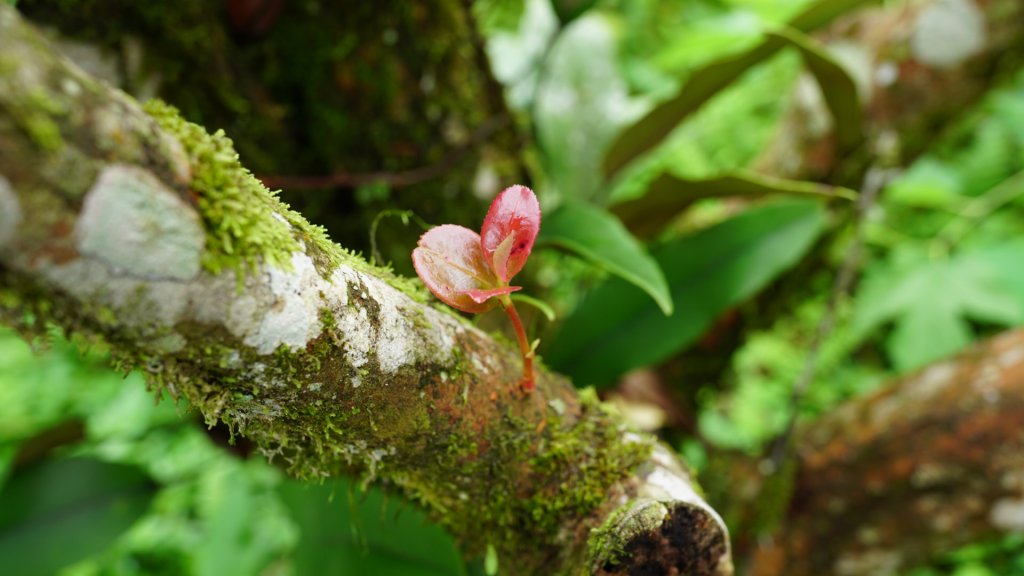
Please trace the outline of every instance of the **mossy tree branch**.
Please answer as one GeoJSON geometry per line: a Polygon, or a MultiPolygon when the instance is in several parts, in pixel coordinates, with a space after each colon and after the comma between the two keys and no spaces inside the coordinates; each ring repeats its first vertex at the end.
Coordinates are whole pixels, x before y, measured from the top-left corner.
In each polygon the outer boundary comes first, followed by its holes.
{"type": "Polygon", "coordinates": [[[425,506],[474,553],[494,544],[504,565],[516,573],[623,573],[637,567],[691,574],[730,573],[727,531],[719,518],[696,493],[690,478],[669,450],[631,432],[589,393],[577,394],[566,380],[541,369],[534,394],[517,393],[519,359],[514,348],[481,332],[451,312],[433,307],[423,290],[346,252],[277,200],[240,165],[229,140],[181,120],[170,107],[153,103],[145,111],[127,96],[88,77],[59,56],[8,6],[0,3],[0,319],[30,333],[48,323],[106,340],[122,366],[145,370],[155,388],[189,400],[211,422],[220,420],[258,443],[263,452],[297,476],[311,478],[351,472],[395,487],[425,506]]]}

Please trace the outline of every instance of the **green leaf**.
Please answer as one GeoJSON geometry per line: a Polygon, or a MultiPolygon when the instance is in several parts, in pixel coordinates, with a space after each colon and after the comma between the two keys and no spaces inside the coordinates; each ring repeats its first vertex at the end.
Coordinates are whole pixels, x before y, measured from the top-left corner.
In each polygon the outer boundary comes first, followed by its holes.
{"type": "Polygon", "coordinates": [[[472,5],[472,10],[480,28],[484,32],[486,37],[498,32],[514,32],[519,26],[525,11],[526,0],[479,0],[472,5]]]}
{"type": "Polygon", "coordinates": [[[558,246],[577,254],[643,290],[656,302],[664,315],[671,315],[673,311],[672,298],[662,270],[654,260],[616,218],[602,209],[579,203],[569,203],[561,206],[545,217],[538,239],[540,245],[558,246]]]}
{"type": "Polygon", "coordinates": [[[549,181],[546,190],[546,197],[601,202],[606,191],[601,176],[601,164],[605,149],[620,128],[636,119],[643,110],[643,103],[633,98],[617,64],[616,36],[613,22],[607,15],[597,12],[583,16],[564,29],[551,49],[538,85],[533,110],[536,137],[549,181]]]}
{"type": "MultiPolygon", "coordinates": [[[[718,60],[695,70],[690,74],[677,95],[657,106],[637,122],[619,134],[608,149],[603,162],[604,175],[609,178],[634,159],[655,146],[663,139],[685,118],[752,67],[768,59],[789,43],[783,36],[770,35],[748,51],[718,60]]],[[[867,3],[868,0],[820,0],[810,6],[788,23],[789,28],[806,33],[826,24],[839,15],[867,3]]]]}
{"type": "Polygon", "coordinates": [[[615,204],[610,210],[633,232],[641,236],[649,236],[659,231],[679,213],[698,199],[714,197],[733,196],[759,197],[776,194],[854,200],[857,194],[850,189],[808,182],[788,180],[746,172],[738,172],[707,179],[689,179],[665,173],[656,178],[642,197],[615,204]]]}
{"type": "Polygon", "coordinates": [[[813,39],[793,28],[780,28],[769,33],[769,35],[785,39],[800,52],[805,64],[817,81],[834,121],[834,130],[841,150],[850,150],[863,139],[863,117],[856,84],[845,68],[813,39]]]}
{"type": "Polygon", "coordinates": [[[371,574],[379,576],[464,576],[465,568],[452,538],[439,527],[428,522],[423,512],[395,497],[386,495],[375,489],[359,493],[350,481],[338,479],[319,485],[310,485],[288,480],[280,486],[280,494],[300,529],[301,537],[294,556],[294,574],[371,574]]]}
{"type": "Polygon", "coordinates": [[[674,317],[667,318],[636,288],[617,278],[611,279],[590,293],[570,317],[544,354],[544,360],[550,366],[571,376],[578,386],[606,384],[629,370],[662,361],[694,342],[725,311],[755,294],[804,255],[824,228],[825,212],[817,202],[790,200],[756,207],[714,227],[670,242],[654,251],[654,258],[665,272],[676,307],[674,317]]]}
{"type": "Polygon", "coordinates": [[[45,461],[14,473],[0,493],[0,573],[24,576],[47,575],[105,549],[133,524],[148,509],[157,487],[141,469],[131,466],[78,458],[45,461]]]}
{"type": "Polygon", "coordinates": [[[961,200],[962,190],[961,176],[954,167],[929,157],[925,157],[917,161],[906,171],[886,187],[884,195],[887,202],[901,204],[908,206],[938,209],[952,209],[961,200]]]}
{"type": "Polygon", "coordinates": [[[564,27],[566,25],[582,15],[588,10],[594,6],[597,0],[552,0],[552,7],[564,27]]]}
{"type": "Polygon", "coordinates": [[[495,576],[498,574],[499,562],[496,550],[492,544],[488,544],[486,551],[484,565],[487,576],[495,576]]]}
{"type": "MultiPolygon", "coordinates": [[[[871,331],[889,323],[893,323],[893,330],[886,343],[886,349],[896,369],[901,372],[912,370],[954,353],[975,340],[968,319],[1008,326],[1024,321],[1024,314],[1019,295],[1015,295],[1005,273],[996,265],[995,252],[976,249],[959,253],[948,259],[930,259],[918,249],[908,248],[897,253],[881,267],[868,274],[857,299],[853,328],[857,338],[863,338],[871,331]]],[[[1024,251],[1016,256],[1024,257],[1024,251]]]]}

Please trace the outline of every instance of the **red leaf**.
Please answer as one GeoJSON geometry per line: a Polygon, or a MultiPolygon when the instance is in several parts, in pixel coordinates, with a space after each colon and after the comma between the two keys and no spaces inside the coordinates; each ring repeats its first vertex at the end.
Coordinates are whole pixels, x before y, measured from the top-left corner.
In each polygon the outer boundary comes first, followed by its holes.
{"type": "Polygon", "coordinates": [[[464,291],[463,293],[469,296],[477,303],[482,303],[493,297],[504,295],[521,290],[522,287],[518,286],[506,286],[500,288],[483,290],[477,289],[464,291]]]}
{"type": "Polygon", "coordinates": [[[431,292],[448,305],[466,312],[479,313],[491,309],[498,303],[494,300],[477,302],[469,292],[489,290],[500,283],[489,268],[483,257],[480,238],[474,231],[455,225],[443,225],[431,229],[422,235],[412,254],[413,263],[417,273],[431,292]]]}
{"type": "Polygon", "coordinates": [[[492,203],[482,226],[482,248],[487,261],[498,278],[504,283],[516,275],[522,268],[530,254],[539,230],[541,215],[539,204],[534,193],[525,186],[515,185],[503,190],[492,203]]]}

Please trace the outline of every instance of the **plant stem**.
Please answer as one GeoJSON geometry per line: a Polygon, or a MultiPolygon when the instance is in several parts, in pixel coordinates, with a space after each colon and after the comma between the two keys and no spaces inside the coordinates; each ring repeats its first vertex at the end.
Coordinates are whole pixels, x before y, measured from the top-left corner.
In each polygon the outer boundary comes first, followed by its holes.
{"type": "Polygon", "coordinates": [[[505,297],[502,302],[505,310],[511,321],[515,330],[523,360],[523,377],[520,383],[524,391],[529,392],[533,390],[535,384],[533,372],[533,352],[526,335],[524,327],[513,303],[510,298],[505,297]]]}

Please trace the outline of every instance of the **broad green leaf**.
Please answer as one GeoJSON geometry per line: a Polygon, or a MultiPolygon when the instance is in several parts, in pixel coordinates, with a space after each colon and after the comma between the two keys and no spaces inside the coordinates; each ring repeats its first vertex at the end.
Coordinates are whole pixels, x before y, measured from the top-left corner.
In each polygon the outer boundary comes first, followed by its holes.
{"type": "Polygon", "coordinates": [[[17,453],[18,444],[12,443],[0,443],[0,491],[2,491],[3,487],[6,482],[11,471],[12,471],[14,459],[17,453]]]}
{"type": "Polygon", "coordinates": [[[543,356],[548,365],[571,376],[578,386],[606,384],[631,369],[660,362],[694,342],[720,314],[755,294],[804,255],[824,228],[825,212],[818,202],[790,200],[756,207],[714,227],[667,243],[653,252],[654,258],[665,272],[676,310],[672,317],[666,318],[641,291],[618,278],[612,278],[589,294],[567,321],[543,356]]]}
{"type": "Polygon", "coordinates": [[[62,568],[103,550],[113,542],[146,512],[157,488],[146,474],[136,467],[86,459],[65,459],[44,461],[14,473],[0,492],[0,574],[16,574],[20,576],[50,575],[62,568]]]}
{"type": "Polygon", "coordinates": [[[769,33],[769,36],[781,37],[798,49],[808,69],[816,79],[834,121],[834,131],[841,149],[849,150],[860,142],[863,136],[863,117],[856,84],[845,68],[814,40],[794,28],[780,28],[769,33]]]}
{"type": "Polygon", "coordinates": [[[989,263],[995,271],[1000,283],[1012,297],[1016,299],[1021,311],[1024,312],[1024,264],[1024,239],[1017,239],[978,249],[977,253],[989,263]]]}
{"type": "Polygon", "coordinates": [[[596,0],[552,0],[552,6],[563,26],[564,26],[579,17],[596,4],[596,0]]]}
{"type": "Polygon", "coordinates": [[[677,96],[655,107],[638,121],[624,130],[613,140],[604,157],[603,168],[605,176],[609,178],[638,156],[656,146],[686,117],[694,112],[710,98],[729,85],[748,69],[772,56],[785,44],[779,38],[768,38],[744,53],[729,56],[706,65],[692,73],[677,96]]]}
{"type": "Polygon", "coordinates": [[[632,96],[617,64],[616,34],[610,17],[593,11],[574,21],[560,33],[544,65],[544,72],[537,88],[533,111],[538,146],[542,149],[545,173],[549,178],[545,191],[546,197],[601,202],[606,191],[601,176],[601,162],[607,146],[618,130],[638,117],[644,105],[632,96]]]}
{"type": "MultiPolygon", "coordinates": [[[[734,81],[750,68],[768,59],[790,42],[777,34],[766,37],[758,44],[745,52],[718,60],[693,71],[689,76],[676,96],[658,105],[637,122],[620,133],[609,147],[604,159],[603,166],[605,176],[609,178],[634,159],[655,146],[663,139],[686,117],[702,106],[705,102],[734,81]]],[[[836,17],[854,8],[866,4],[869,0],[821,0],[810,6],[788,23],[789,27],[800,32],[807,33],[826,24],[836,17]]]]}
{"type": "Polygon", "coordinates": [[[538,239],[538,244],[559,246],[579,255],[643,290],[656,302],[664,315],[671,315],[673,310],[672,296],[661,269],[655,261],[615,217],[601,209],[580,203],[569,203],[561,206],[546,217],[538,239]]]}
{"type": "Polygon", "coordinates": [[[301,535],[294,559],[294,574],[342,574],[386,576],[464,576],[465,567],[451,537],[439,527],[427,522],[424,513],[396,497],[386,496],[376,488],[364,493],[357,490],[351,482],[339,479],[315,486],[288,480],[279,487],[281,496],[299,527],[301,535]]]}
{"type": "Polygon", "coordinates": [[[740,196],[758,197],[775,194],[831,198],[856,199],[856,193],[849,189],[808,182],[788,180],[746,172],[738,172],[717,177],[704,179],[689,179],[665,173],[655,179],[642,197],[615,204],[611,209],[632,232],[641,236],[649,236],[659,231],[679,213],[696,200],[709,197],[740,196]]]}
{"type": "Polygon", "coordinates": [[[273,500],[276,496],[273,488],[263,485],[257,478],[260,471],[273,473],[277,471],[267,469],[265,462],[230,460],[226,463],[219,463],[198,478],[194,490],[196,502],[196,521],[203,527],[202,540],[190,546],[191,576],[220,576],[228,574],[262,574],[280,557],[283,542],[295,542],[294,530],[288,531],[279,526],[275,529],[275,523],[283,523],[284,509],[273,500]]]}
{"type": "Polygon", "coordinates": [[[896,369],[901,372],[909,371],[956,352],[975,339],[967,319],[1008,326],[1024,322],[1024,313],[1019,295],[1015,295],[1006,275],[997,265],[993,252],[975,249],[959,253],[950,258],[932,259],[917,249],[906,249],[866,276],[863,289],[857,294],[857,307],[853,327],[858,338],[862,338],[875,329],[889,323],[893,323],[893,330],[886,343],[886,349],[896,369]]]}

